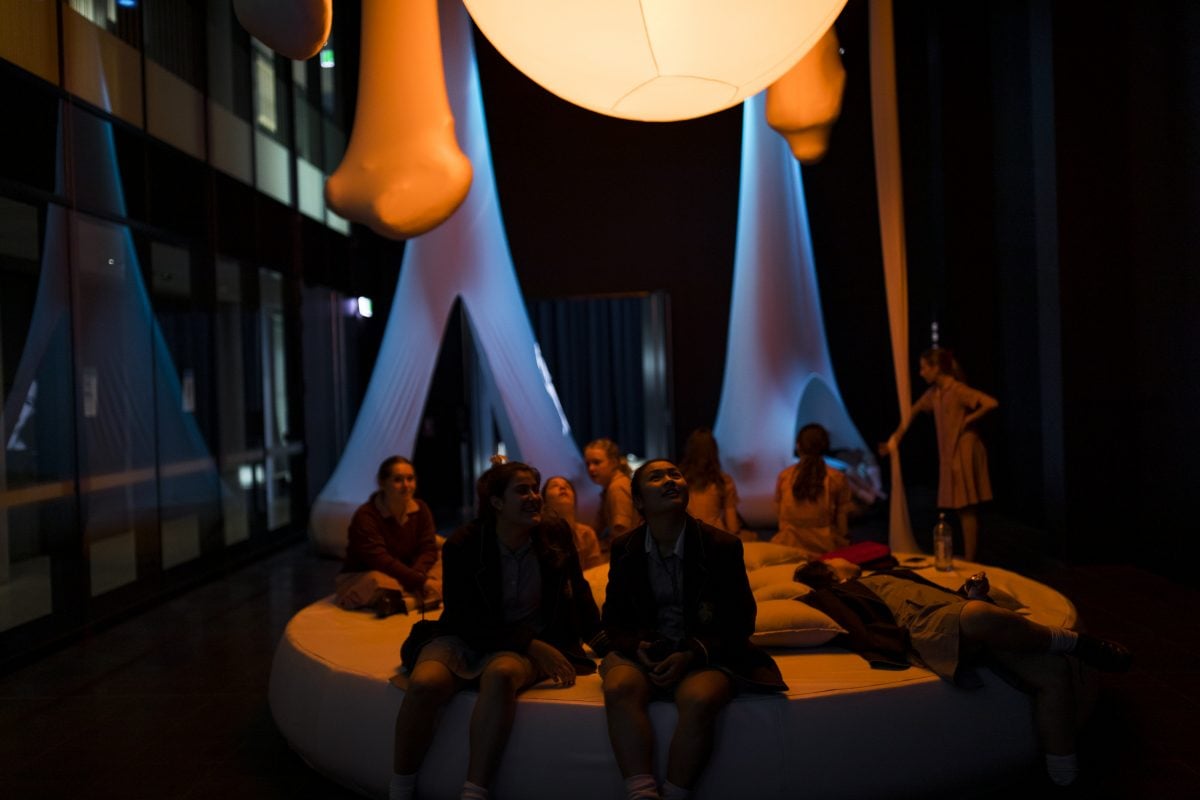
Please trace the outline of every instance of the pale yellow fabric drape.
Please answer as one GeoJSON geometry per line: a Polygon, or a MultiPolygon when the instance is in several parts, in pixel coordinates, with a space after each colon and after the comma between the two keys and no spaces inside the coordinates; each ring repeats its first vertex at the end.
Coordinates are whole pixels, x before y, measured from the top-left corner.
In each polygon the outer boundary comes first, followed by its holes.
{"type": "MultiPolygon", "coordinates": [[[[892,0],[872,0],[869,9],[869,47],[873,135],[880,231],[894,371],[901,419],[906,421],[911,414],[911,390],[908,361],[908,297],[906,251],[896,88],[892,0]]],[[[899,450],[893,442],[890,455],[892,474],[889,507],[889,545],[893,551],[917,552],[918,548],[912,534],[903,482],[899,450]]]]}

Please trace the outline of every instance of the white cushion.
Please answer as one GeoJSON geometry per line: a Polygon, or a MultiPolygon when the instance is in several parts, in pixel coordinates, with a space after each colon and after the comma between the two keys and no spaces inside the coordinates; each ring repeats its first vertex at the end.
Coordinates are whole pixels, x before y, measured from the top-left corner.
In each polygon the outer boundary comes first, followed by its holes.
{"type": "Polygon", "coordinates": [[[756,602],[760,603],[773,600],[790,600],[808,594],[812,589],[806,585],[791,581],[772,583],[752,591],[756,602]]]}
{"type": "Polygon", "coordinates": [[[755,633],[751,638],[752,643],[767,647],[812,647],[824,644],[845,630],[827,615],[805,603],[792,600],[769,600],[758,604],[755,633]]]}
{"type": "Polygon", "coordinates": [[[790,563],[784,563],[760,568],[753,571],[748,574],[751,590],[755,591],[772,584],[792,582],[796,564],[790,563]]]}
{"type": "Polygon", "coordinates": [[[764,567],[784,563],[798,563],[806,558],[805,551],[795,548],[768,542],[749,542],[744,544],[744,561],[746,569],[751,572],[764,567]]]}

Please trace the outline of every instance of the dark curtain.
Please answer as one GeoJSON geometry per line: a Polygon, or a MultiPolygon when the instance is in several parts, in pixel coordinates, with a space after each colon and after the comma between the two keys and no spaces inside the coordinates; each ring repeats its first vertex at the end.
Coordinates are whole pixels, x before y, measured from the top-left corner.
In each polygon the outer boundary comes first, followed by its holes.
{"type": "Polygon", "coordinates": [[[582,448],[591,440],[602,437],[612,438],[626,451],[645,457],[645,418],[642,363],[642,321],[648,295],[533,301],[528,306],[535,334],[577,444],[582,448]]]}

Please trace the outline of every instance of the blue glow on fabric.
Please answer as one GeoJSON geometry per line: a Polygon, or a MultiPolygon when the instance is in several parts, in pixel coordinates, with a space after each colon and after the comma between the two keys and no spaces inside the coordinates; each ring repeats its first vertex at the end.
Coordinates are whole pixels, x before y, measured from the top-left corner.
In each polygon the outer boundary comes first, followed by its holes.
{"type": "MultiPolygon", "coordinates": [[[[461,297],[487,384],[485,388],[511,458],[536,466],[545,476],[561,474],[584,486],[586,471],[549,377],[544,371],[509,252],[496,191],[469,19],[460,1],[443,0],[439,4],[445,77],[459,144],[472,163],[475,177],[465,203],[442,225],[407,242],[397,287],[380,351],[364,400],[341,460],[315,502],[310,519],[310,534],[318,551],[336,555],[344,554],[347,524],[353,512],[375,488],[374,473],[379,463],[391,454],[412,454],[446,323],[456,298],[461,297]]],[[[589,497],[580,497],[580,518],[590,517],[589,497]]]]}
{"type": "Polygon", "coordinates": [[[877,474],[874,459],[844,406],[837,385],[827,347],[800,167],[783,139],[766,124],[763,93],[744,102],[738,225],[729,329],[722,393],[714,433],[719,443],[723,467],[736,480],[741,514],[750,526],[775,526],[774,488],[778,473],[792,462],[796,431],[805,424],[816,421],[828,429],[833,447],[860,449],[877,474]]]}
{"type": "MultiPolygon", "coordinates": [[[[9,441],[14,413],[36,388],[56,385],[54,376],[71,371],[78,413],[74,425],[40,426],[39,436],[50,427],[60,438],[53,446],[43,440],[41,452],[58,454],[59,464],[41,463],[40,468],[58,477],[78,469],[83,480],[102,475],[112,476],[129,494],[86,490],[80,499],[89,536],[129,528],[128,512],[161,509],[166,518],[176,508],[194,510],[200,502],[216,503],[220,485],[215,461],[192,415],[184,412],[181,379],[154,314],[129,227],[101,220],[49,203],[47,209],[45,241],[30,328],[5,407],[4,442],[9,441]],[[159,481],[136,477],[136,470],[157,468],[159,481]],[[71,297],[75,304],[72,329],[71,297]]],[[[72,128],[74,183],[86,186],[92,202],[122,218],[127,214],[111,123],[93,118],[72,128]]],[[[61,112],[60,108],[56,170],[56,194],[66,195],[61,112]]],[[[101,93],[108,106],[105,85],[101,93]]]]}

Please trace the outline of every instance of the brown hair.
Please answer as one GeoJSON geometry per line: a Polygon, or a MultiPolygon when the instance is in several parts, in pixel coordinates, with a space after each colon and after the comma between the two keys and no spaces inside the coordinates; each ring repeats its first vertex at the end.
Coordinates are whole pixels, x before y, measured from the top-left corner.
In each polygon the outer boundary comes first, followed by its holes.
{"type": "Polygon", "coordinates": [[[590,442],[585,446],[584,450],[596,448],[603,450],[608,457],[616,462],[618,470],[627,476],[631,476],[632,471],[625,456],[616,442],[608,438],[599,438],[590,442]]]}
{"type": "Polygon", "coordinates": [[[392,468],[398,464],[405,464],[413,466],[411,461],[407,458],[398,455],[394,455],[385,459],[380,465],[376,475],[377,483],[383,483],[391,474],[392,468]]]}
{"type": "Polygon", "coordinates": [[[957,380],[965,382],[965,375],[950,349],[939,347],[934,347],[924,351],[920,356],[920,360],[935,366],[943,373],[957,380]]]}
{"type": "Polygon", "coordinates": [[[722,485],[722,475],[718,444],[708,428],[698,428],[690,434],[685,445],[684,454],[678,466],[689,484],[698,490],[704,490],[710,485],[722,485]]]}
{"type": "Polygon", "coordinates": [[[480,476],[476,483],[477,507],[477,517],[486,527],[494,526],[496,519],[496,511],[489,500],[494,497],[502,498],[512,479],[520,472],[528,472],[533,476],[535,485],[540,484],[540,472],[533,467],[518,461],[508,461],[491,467],[480,476]]]}
{"type": "Polygon", "coordinates": [[[809,423],[801,428],[796,437],[796,453],[799,457],[796,473],[791,489],[794,498],[801,501],[816,501],[824,491],[826,468],[823,455],[831,447],[828,433],[824,427],[816,423],[809,423]]]}
{"type": "MultiPolygon", "coordinates": [[[[566,484],[571,490],[572,494],[577,498],[577,493],[573,482],[565,476],[561,475],[555,475],[550,477],[542,484],[541,493],[544,499],[546,497],[548,488],[550,483],[555,480],[560,480],[566,484]]],[[[543,511],[543,517],[547,519],[560,519],[556,511],[549,505],[544,502],[543,511]]]]}

